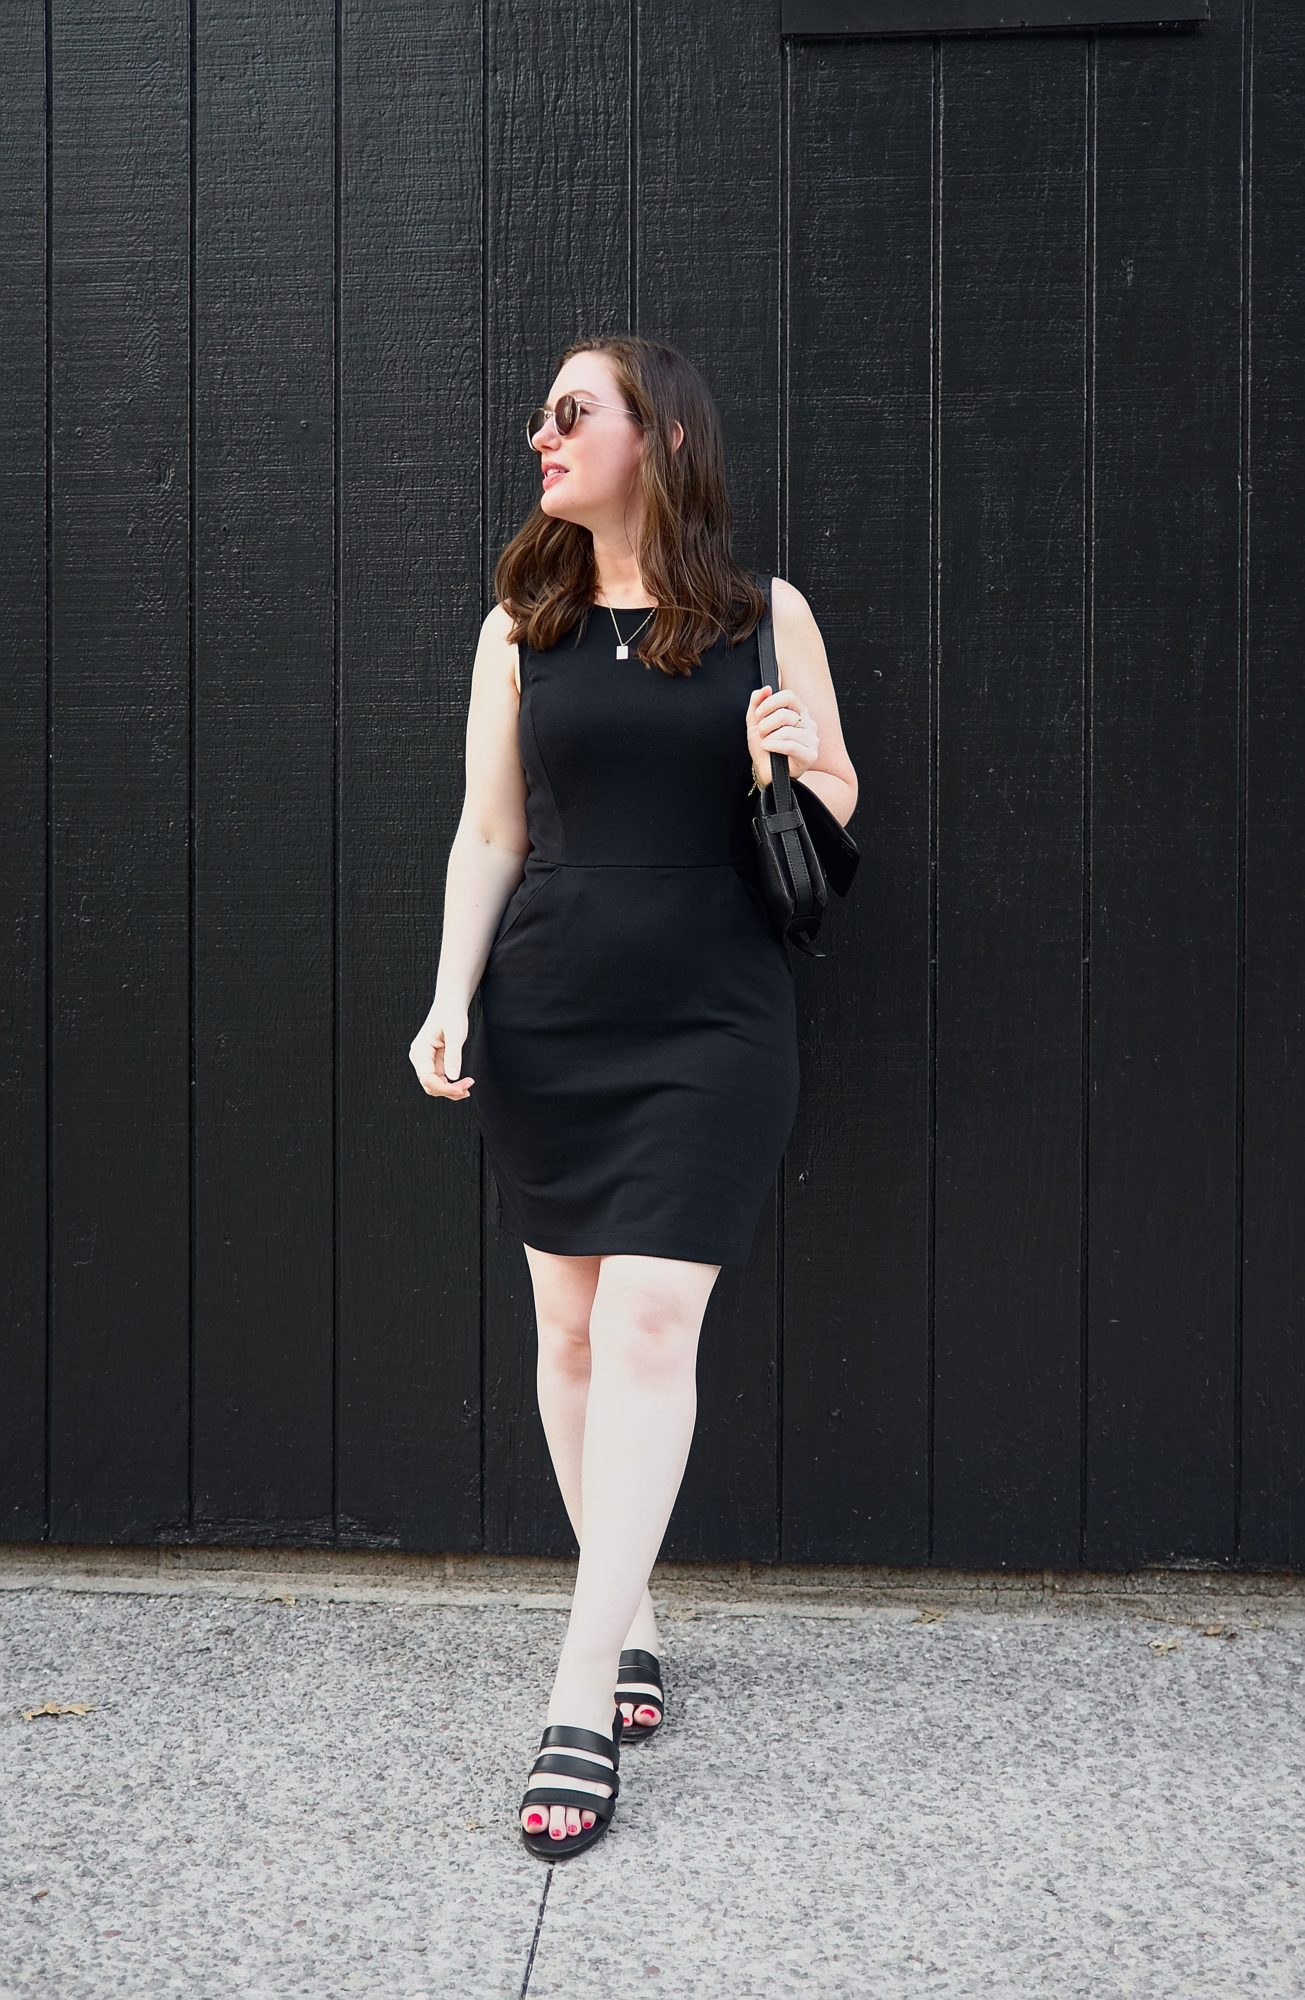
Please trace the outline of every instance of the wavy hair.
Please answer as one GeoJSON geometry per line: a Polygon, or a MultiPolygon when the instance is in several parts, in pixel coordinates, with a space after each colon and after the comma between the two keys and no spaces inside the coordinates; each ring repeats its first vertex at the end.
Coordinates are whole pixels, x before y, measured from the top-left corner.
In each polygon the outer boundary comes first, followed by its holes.
{"type": "MultiPolygon", "coordinates": [[[[635,480],[644,502],[643,527],[637,551],[641,577],[659,607],[635,650],[638,659],[669,674],[690,675],[703,652],[724,634],[731,649],[753,632],[764,611],[764,595],[731,553],[732,514],[727,490],[722,429],[716,403],[700,371],[672,346],[629,333],[574,340],[561,357],[558,367],[582,351],[606,355],[626,403],[643,422],[644,452],[635,480]],[[677,418],[684,430],[681,445],[673,451],[669,441],[677,418]]],[[[537,502],[531,515],[502,550],[492,577],[496,596],[514,621],[506,642],[544,650],[552,646],[593,604],[597,583],[592,534],[581,525],[548,515],[537,502]]]]}

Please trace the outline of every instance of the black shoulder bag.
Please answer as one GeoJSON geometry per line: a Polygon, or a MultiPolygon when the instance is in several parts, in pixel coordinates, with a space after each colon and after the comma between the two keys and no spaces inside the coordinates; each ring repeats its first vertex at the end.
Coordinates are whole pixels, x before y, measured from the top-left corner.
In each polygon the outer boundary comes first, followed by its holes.
{"type": "MultiPolygon", "coordinates": [[[[847,894],[860,859],[858,845],[814,790],[791,778],[787,756],[771,752],[771,784],[758,789],[752,817],[764,895],[778,936],[813,957],[827,956],[814,947],[831,885],[841,898],[847,894]]],[[[780,684],[773,632],[769,577],[755,577],[767,600],[758,632],[763,682],[778,690],[780,684]]]]}

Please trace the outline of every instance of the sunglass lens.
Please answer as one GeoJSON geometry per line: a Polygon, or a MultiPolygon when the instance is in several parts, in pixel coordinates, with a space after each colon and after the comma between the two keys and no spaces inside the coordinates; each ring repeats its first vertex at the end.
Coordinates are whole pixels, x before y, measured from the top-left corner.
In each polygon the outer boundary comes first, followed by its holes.
{"type": "MultiPolygon", "coordinates": [[[[579,407],[576,397],[567,393],[558,402],[552,414],[559,435],[566,436],[573,430],[579,415],[579,407]]],[[[537,406],[528,417],[528,437],[531,442],[547,422],[550,414],[546,406],[537,406]]]]}

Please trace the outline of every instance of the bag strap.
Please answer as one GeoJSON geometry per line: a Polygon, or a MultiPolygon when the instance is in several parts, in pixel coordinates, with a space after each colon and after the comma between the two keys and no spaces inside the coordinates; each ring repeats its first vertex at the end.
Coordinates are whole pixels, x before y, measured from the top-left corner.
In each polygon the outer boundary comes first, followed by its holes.
{"type": "MultiPolygon", "coordinates": [[[[770,752],[771,786],[759,791],[756,810],[768,835],[777,839],[784,855],[798,901],[818,901],[817,886],[812,876],[801,834],[806,827],[791,781],[787,754],[770,752]],[[772,793],[773,807],[766,807],[766,790],[772,793]]],[[[771,581],[768,575],[752,573],[766,600],[758,631],[763,684],[769,680],[775,689],[780,686],[771,603],[771,581]]],[[[809,938],[799,929],[792,934],[792,941],[812,956],[823,957],[823,953],[816,952],[809,938]]]]}
{"type": "MultiPolygon", "coordinates": [[[[771,578],[755,572],[754,577],[766,600],[761,621],[757,629],[762,671],[762,684],[770,683],[777,691],[781,684],[774,638],[771,602],[771,578]]],[[[788,813],[796,808],[797,802],[792,794],[788,758],[783,753],[772,753],[770,757],[771,769],[771,788],[779,812],[788,813]]],[[[776,825],[774,817],[766,813],[767,825],[776,825]]]]}

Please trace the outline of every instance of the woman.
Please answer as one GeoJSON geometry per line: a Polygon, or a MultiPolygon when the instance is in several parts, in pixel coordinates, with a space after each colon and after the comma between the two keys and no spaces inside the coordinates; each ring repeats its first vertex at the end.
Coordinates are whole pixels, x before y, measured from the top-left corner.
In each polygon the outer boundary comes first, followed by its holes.
{"type": "Polygon", "coordinates": [[[796,1114],[799,1078],[793,971],[765,910],[751,829],[751,792],[768,782],[774,752],[846,822],[858,796],[820,634],[803,595],[777,577],[771,589],[780,689],[758,684],[761,592],[732,558],[719,414],[699,372],[670,346],[624,335],[571,346],[527,431],[541,477],[538,507],[500,556],[474,663],[466,735],[466,798],[448,864],[442,946],[434,1001],[409,1053],[427,1094],[474,1102],[493,1178],[494,1221],[522,1242],[535,1293],[541,1421],[580,1553],[570,1620],[520,1821],[524,1844],[551,1860],[580,1852],[606,1831],[615,1804],[620,1743],[652,1734],[664,1714],[658,1632],[647,1584],[687,1462],[696,1411],[696,1350],[704,1309],[722,1263],[743,1264],[796,1114]]]}

